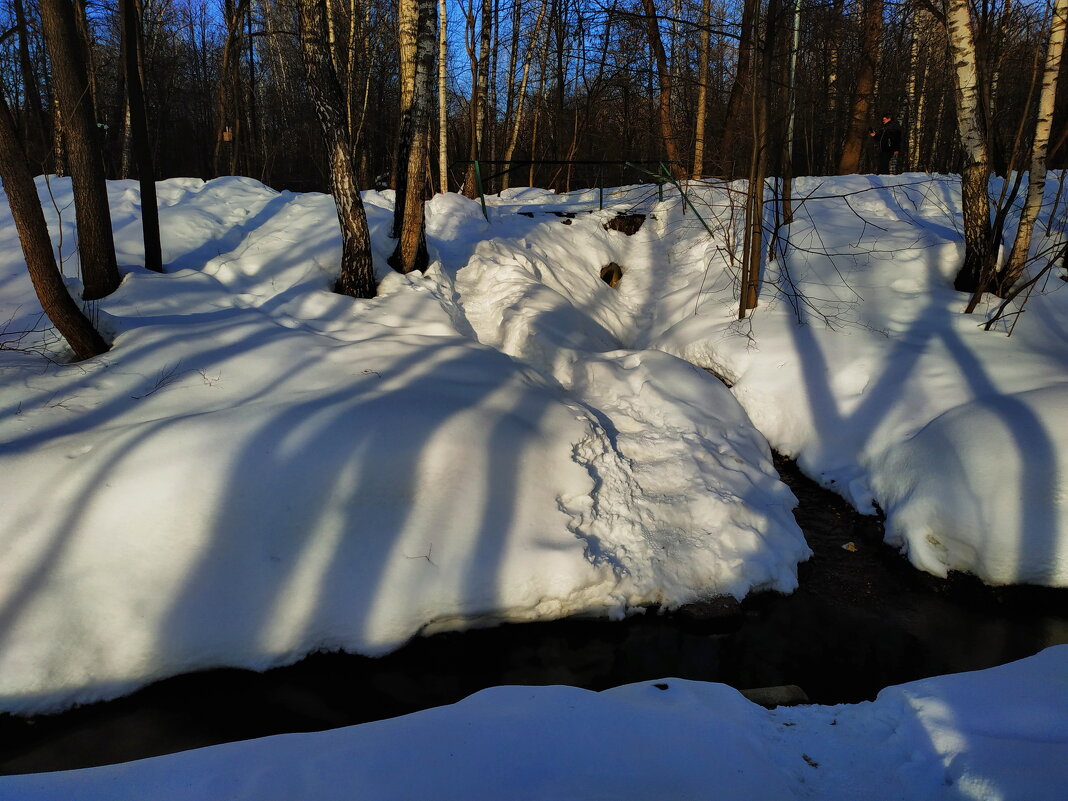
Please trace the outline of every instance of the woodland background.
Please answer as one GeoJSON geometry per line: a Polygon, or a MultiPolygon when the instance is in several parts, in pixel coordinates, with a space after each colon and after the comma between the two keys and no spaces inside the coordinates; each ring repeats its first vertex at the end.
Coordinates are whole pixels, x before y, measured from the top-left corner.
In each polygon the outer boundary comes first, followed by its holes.
{"type": "MultiPolygon", "coordinates": [[[[434,69],[435,97],[426,192],[461,189],[468,158],[561,161],[675,161],[682,175],[745,176],[754,141],[753,89],[768,92],[768,116],[760,137],[770,155],[767,174],[826,174],[875,171],[868,131],[888,111],[905,127],[901,170],[961,172],[962,159],[942,5],[925,1],[777,0],[618,0],[436,0],[438,20],[434,69]],[[662,105],[671,128],[665,135],[662,105]]],[[[329,165],[302,67],[294,0],[146,0],[141,7],[144,93],[156,177],[248,175],[278,189],[329,191],[329,165]]],[[[360,188],[391,186],[401,121],[401,58],[398,0],[326,0],[329,48],[342,89],[356,181],[360,188]]],[[[982,103],[992,171],[1027,169],[1030,129],[1051,17],[1048,3],[1013,0],[973,2],[982,103]]],[[[52,78],[36,0],[3,0],[0,6],[0,79],[34,173],[63,171],[52,78]]],[[[76,15],[88,50],[91,102],[99,128],[107,178],[134,177],[117,1],[75,0],[76,15]]],[[[598,183],[635,183],[646,179],[639,169],[619,165],[539,164],[491,180],[485,168],[486,191],[527,183],[562,190],[598,183]]],[[[1068,164],[1068,92],[1058,92],[1049,148],[1049,168],[1068,164]]]]}

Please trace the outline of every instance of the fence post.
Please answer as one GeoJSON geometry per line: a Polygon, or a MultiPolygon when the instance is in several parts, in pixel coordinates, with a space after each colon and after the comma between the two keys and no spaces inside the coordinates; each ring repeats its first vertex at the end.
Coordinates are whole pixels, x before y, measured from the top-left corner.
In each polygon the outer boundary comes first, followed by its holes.
{"type": "Polygon", "coordinates": [[[482,180],[479,160],[475,159],[474,164],[476,179],[482,211],[487,222],[489,221],[482,180]]]}
{"type": "Polygon", "coordinates": [[[604,210],[604,199],[603,176],[603,169],[599,166],[597,170],[597,182],[599,193],[599,210],[604,210]]]}

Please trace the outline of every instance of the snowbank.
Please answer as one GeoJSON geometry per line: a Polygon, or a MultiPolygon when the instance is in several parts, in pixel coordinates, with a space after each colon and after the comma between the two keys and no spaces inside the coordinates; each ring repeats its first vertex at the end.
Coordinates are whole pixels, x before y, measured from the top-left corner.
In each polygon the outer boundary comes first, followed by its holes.
{"type": "Polygon", "coordinates": [[[1068,790],[1068,646],[1057,646],[1025,660],[989,670],[930,679],[885,689],[874,702],[830,707],[810,706],[764,710],[724,685],[671,679],[625,686],[598,693],[567,687],[497,687],[482,691],[457,704],[379,722],[311,734],[293,734],[223,745],[129,763],[79,771],[0,778],[0,799],[15,801],[141,801],[196,801],[284,799],[478,799],[718,799],[722,801],[786,801],[790,799],[897,801],[904,799],[996,801],[1061,801],[1068,790]]]}
{"type": "MultiPolygon", "coordinates": [[[[474,203],[448,196],[432,206],[439,263],[429,278],[405,278],[382,268],[379,298],[360,302],[329,293],[341,245],[329,196],[276,193],[251,180],[233,178],[206,183],[185,179],[159,183],[166,275],[138,269],[137,188],[131,181],[110,185],[124,285],[90,311],[116,343],[107,355],[76,365],[50,364],[29,353],[0,352],[0,466],[5,478],[0,514],[0,710],[28,713],[119,695],[157,678],[221,664],[264,669],[324,648],[380,655],[423,631],[579,614],[618,615],[653,604],[672,606],[720,594],[743,596],[755,587],[791,591],[807,547],[789,512],[795,499],[773,472],[768,447],[730,395],[709,375],[664,353],[616,351],[583,358],[590,343],[573,343],[569,381],[475,340],[445,260],[479,249],[487,228],[474,203]]],[[[32,298],[17,248],[0,253],[0,302],[21,315],[32,298]]],[[[379,258],[388,250],[389,196],[368,193],[368,214],[379,258]]],[[[46,204],[55,233],[72,242],[69,180],[50,181],[63,217],[46,204]]]]}

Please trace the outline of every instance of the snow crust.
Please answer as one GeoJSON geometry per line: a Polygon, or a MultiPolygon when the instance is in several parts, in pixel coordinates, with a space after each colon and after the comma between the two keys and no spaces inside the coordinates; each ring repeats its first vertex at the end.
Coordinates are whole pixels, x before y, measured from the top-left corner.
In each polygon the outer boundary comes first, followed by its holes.
{"type": "Polygon", "coordinates": [[[453,799],[465,801],[508,799],[717,799],[721,801],[832,801],[924,799],[931,801],[1060,801],[1068,792],[1068,646],[1056,646],[1028,659],[983,671],[939,677],[885,689],[874,702],[826,707],[810,706],[764,710],[725,685],[670,679],[624,686],[598,693],[570,687],[494,687],[454,704],[380,722],[309,734],[291,734],[217,746],[118,765],[76,771],[0,778],[2,801],[196,801],[284,799],[453,799]]]}
{"type": "MultiPolygon", "coordinates": [[[[654,604],[672,606],[720,594],[743,596],[755,587],[791,591],[807,547],[790,513],[795,499],[774,473],[767,444],[729,393],[710,375],[663,352],[623,350],[615,340],[584,339],[552,324],[554,309],[577,316],[564,295],[539,288],[549,311],[541,321],[538,303],[523,304],[524,325],[500,323],[500,337],[471,308],[499,303],[503,282],[478,280],[498,264],[482,253],[488,229],[475,203],[450,195],[431,205],[431,237],[438,260],[428,276],[403,277],[383,268],[379,297],[362,302],[329,293],[341,248],[330,196],[276,193],[249,179],[161,181],[159,189],[166,275],[138,269],[137,185],[119,181],[110,187],[124,285],[90,311],[116,343],[107,355],[75,366],[46,362],[32,353],[0,352],[0,465],[6,478],[0,511],[0,709],[25,714],[119,695],[157,678],[221,664],[266,669],[326,648],[381,655],[421,632],[508,620],[546,619],[573,614],[621,615],[654,604]],[[535,359],[533,342],[560,334],[573,340],[535,359]]],[[[69,180],[41,180],[42,195],[55,197],[63,214],[45,202],[68,272],[73,272],[69,180]]],[[[32,306],[18,249],[0,255],[14,316],[32,306]]],[[[391,197],[370,192],[365,200],[380,262],[387,249],[391,197]]],[[[553,248],[553,230],[522,217],[532,240],[553,248]]]]}
{"type": "MultiPolygon", "coordinates": [[[[951,288],[962,254],[959,182],[951,176],[799,178],[789,247],[765,266],[759,308],[741,323],[736,316],[737,184],[693,183],[686,204],[676,191],[633,186],[599,194],[517,189],[491,200],[486,220],[477,201],[440,194],[427,207],[431,264],[425,275],[399,276],[385,267],[393,193],[365,193],[380,283],[379,298],[361,302],[330,293],[341,245],[331,197],[275,192],[248,178],[174,179],[158,184],[166,275],[143,271],[136,183],[111,182],[110,193],[123,286],[87,309],[116,345],[103,357],[75,365],[40,358],[60,355],[36,304],[5,203],[0,203],[0,320],[8,320],[0,360],[0,710],[28,713],[113,697],[160,677],[221,664],[266,669],[322,648],[381,655],[423,631],[579,614],[615,615],[763,588],[789,592],[808,549],[790,513],[795,500],[771,467],[769,443],[863,511],[885,510],[888,539],[929,572],[971,571],[986,581],[1068,585],[1065,503],[1068,297],[1056,270],[1032,298],[1013,336],[981,329],[993,306],[962,316],[966,297],[951,288]],[[621,210],[649,215],[631,238],[603,225],[621,210]],[[624,267],[615,290],[598,278],[609,261],[624,267]]],[[[57,251],[77,295],[76,235],[69,180],[38,181],[57,251]]],[[[1036,250],[1065,236],[1064,203],[1036,250]]]]}

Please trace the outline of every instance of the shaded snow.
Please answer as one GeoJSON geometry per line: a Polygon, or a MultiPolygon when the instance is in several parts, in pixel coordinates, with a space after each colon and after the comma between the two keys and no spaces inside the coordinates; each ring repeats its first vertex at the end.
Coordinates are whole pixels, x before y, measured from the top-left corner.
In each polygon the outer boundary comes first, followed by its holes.
{"type": "Polygon", "coordinates": [[[505,799],[716,799],[720,801],[856,801],[919,801],[1060,801],[1068,791],[1068,646],[1057,646],[1029,659],[989,670],[930,679],[885,689],[874,702],[826,707],[810,706],[764,710],[725,685],[670,679],[629,685],[597,693],[570,687],[495,687],[476,693],[460,703],[379,722],[309,734],[291,734],[217,746],[113,766],[58,773],[0,778],[0,799],[15,801],[141,801],[260,801],[265,798],[308,799],[432,799],[471,801],[505,799]]]}
{"type": "MultiPolygon", "coordinates": [[[[366,193],[381,294],[368,302],[329,293],[340,245],[330,197],[274,192],[247,178],[160,182],[165,276],[141,270],[136,183],[109,185],[123,287],[88,310],[116,343],[107,355],[73,366],[40,358],[58,348],[34,300],[6,207],[0,206],[0,319],[23,352],[0,348],[0,710],[32,712],[120,694],[160,677],[217,664],[266,668],[323,648],[381,655],[423,631],[578,614],[610,615],[764,588],[791,591],[807,547],[789,512],[795,500],[773,471],[768,442],[862,510],[885,509],[888,539],[925,571],[969,570],[987,581],[1067,585],[1065,484],[1068,297],[1055,277],[1032,299],[1013,337],[980,330],[993,305],[968,318],[951,282],[962,255],[959,186],[949,175],[799,179],[790,251],[766,265],[759,309],[738,323],[730,242],[741,224],[729,201],[740,185],[694,184],[690,195],[714,237],[675,194],[634,186],[599,194],[516,189],[490,201],[487,222],[478,203],[447,194],[427,205],[431,265],[426,275],[398,276],[385,267],[393,194],[366,193]],[[615,212],[638,209],[650,217],[632,238],[602,227],[615,212]],[[597,277],[610,260],[625,267],[615,291],[597,277]],[[549,211],[578,213],[567,225],[549,211]]],[[[1068,787],[1066,650],[1061,646],[1012,666],[887,689],[874,704],[764,712],[725,687],[669,680],[595,694],[568,688],[493,688],[455,706],[345,730],[235,744],[95,771],[0,780],[0,798],[170,798],[350,797],[353,786],[369,797],[705,798],[712,786],[721,798],[1063,798],[1068,787]]],[[[69,180],[38,181],[71,288],[78,291],[69,180]]]]}

